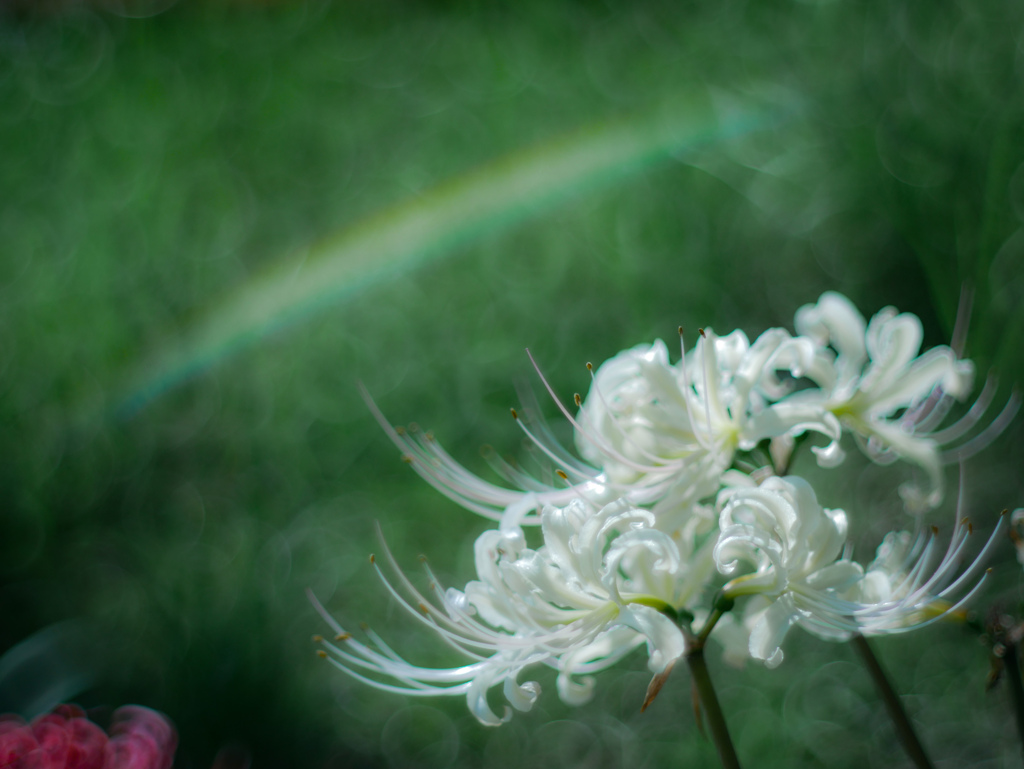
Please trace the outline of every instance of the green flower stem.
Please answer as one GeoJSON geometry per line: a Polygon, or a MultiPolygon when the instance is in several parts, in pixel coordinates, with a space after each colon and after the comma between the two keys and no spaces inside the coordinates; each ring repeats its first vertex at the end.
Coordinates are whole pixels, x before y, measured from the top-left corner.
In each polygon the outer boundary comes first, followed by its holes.
{"type": "Polygon", "coordinates": [[[706,716],[723,769],[740,769],[740,764],[732,742],[724,716],[710,677],[703,651],[704,646],[702,641],[694,639],[695,643],[689,644],[685,657],[704,712],[706,716]]]}
{"type": "Polygon", "coordinates": [[[728,731],[727,725],[709,674],[702,646],[688,652],[685,656],[711,731],[713,740],[717,749],[723,769],[740,769],[740,764],[728,731]]]}
{"type": "Polygon", "coordinates": [[[733,608],[735,602],[733,598],[720,593],[715,599],[713,609],[701,630],[694,641],[694,646],[702,650],[711,632],[717,623],[725,614],[733,608]]]}
{"type": "Polygon", "coordinates": [[[916,734],[903,706],[899,696],[893,688],[884,670],[864,636],[856,633],[850,641],[859,654],[885,704],[898,736],[907,754],[918,769],[933,769],[933,766],[916,734]]]}
{"type": "Polygon", "coordinates": [[[1024,685],[1022,685],[1018,643],[1012,640],[1005,640],[1004,645],[1003,662],[1014,708],[1016,725],[1021,742],[1024,750],[1024,685]]]}

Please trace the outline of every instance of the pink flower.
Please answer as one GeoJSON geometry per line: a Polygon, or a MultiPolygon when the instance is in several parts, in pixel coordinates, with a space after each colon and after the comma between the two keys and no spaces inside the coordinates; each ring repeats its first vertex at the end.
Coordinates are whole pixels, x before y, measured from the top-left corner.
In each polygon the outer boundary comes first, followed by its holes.
{"type": "Polygon", "coordinates": [[[177,745],[177,735],[172,725],[162,714],[142,706],[130,705],[121,707],[115,712],[110,732],[111,738],[107,745],[107,760],[103,769],[170,769],[177,745]]]}
{"type": "Polygon", "coordinates": [[[0,719],[0,767],[15,769],[36,769],[44,766],[42,751],[30,728],[20,718],[3,715],[0,719]]]}
{"type": "Polygon", "coordinates": [[[44,765],[48,769],[103,769],[107,736],[100,727],[88,720],[84,711],[76,705],[59,705],[51,713],[37,717],[31,724],[31,730],[46,757],[44,765]]]}
{"type": "Polygon", "coordinates": [[[109,738],[101,728],[89,720],[82,709],[74,705],[59,705],[52,712],[38,717],[29,725],[17,715],[0,715],[0,769],[170,769],[177,745],[177,735],[169,720],[158,712],[139,706],[125,706],[115,711],[109,738]]]}

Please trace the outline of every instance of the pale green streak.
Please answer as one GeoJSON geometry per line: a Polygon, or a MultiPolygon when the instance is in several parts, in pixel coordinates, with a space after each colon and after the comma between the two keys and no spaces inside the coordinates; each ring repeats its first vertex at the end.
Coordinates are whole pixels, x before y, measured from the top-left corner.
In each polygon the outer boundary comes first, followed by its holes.
{"type": "Polygon", "coordinates": [[[605,123],[497,160],[411,200],[402,202],[280,261],[212,306],[187,337],[177,340],[135,372],[118,405],[119,414],[131,415],[168,389],[272,331],[308,315],[374,283],[480,235],[522,219],[559,200],[606,185],[678,151],[773,125],[788,109],[751,108],[747,112],[731,110],[727,117],[718,116],[706,94],[665,105],[639,118],[605,123]]]}

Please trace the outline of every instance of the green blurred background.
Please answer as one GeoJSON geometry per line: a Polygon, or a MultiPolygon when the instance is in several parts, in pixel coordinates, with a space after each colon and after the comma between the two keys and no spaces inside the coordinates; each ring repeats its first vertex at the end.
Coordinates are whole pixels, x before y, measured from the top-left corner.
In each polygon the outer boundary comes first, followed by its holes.
{"type": "MultiPolygon", "coordinates": [[[[181,732],[177,767],[242,766],[643,767],[715,765],[714,750],[695,728],[687,679],[680,670],[648,713],[638,713],[648,678],[642,653],[599,678],[596,700],[577,710],[560,705],[550,672],[537,673],[545,690],[535,710],[494,731],[477,725],[461,699],[412,701],[359,686],[317,659],[309,636],[326,630],[304,596],[307,586],[349,626],[365,619],[416,662],[453,663],[390,603],[368,564],[376,521],[411,572],[421,551],[450,585],[472,578],[472,540],[488,525],[435,493],[403,464],[357,394],[361,380],[392,421],[424,423],[471,469],[485,473],[481,444],[521,456],[522,440],[508,414],[518,382],[535,382],[523,348],[528,347],[564,397],[589,386],[585,363],[684,328],[791,327],[794,309],[828,289],[844,290],[868,315],[890,303],[923,317],[928,345],[948,341],[962,284],[977,294],[967,353],[1002,376],[1001,398],[1021,376],[1024,284],[1024,5],[1017,2],[722,0],[715,2],[294,2],[267,4],[137,1],[35,5],[0,1],[0,712],[33,713],[69,698],[103,716],[128,701],[166,711],[181,732]]],[[[904,759],[868,679],[850,651],[793,632],[779,670],[726,668],[713,650],[710,661],[740,750],[751,766],[901,766],[904,759]]],[[[989,655],[975,633],[948,624],[876,643],[939,765],[1001,767],[1020,762],[1005,690],[983,693],[989,655]]],[[[987,532],[1001,508],[1022,505],[1020,428],[1016,426],[967,468],[967,513],[987,532]]],[[[858,533],[866,559],[881,530],[906,525],[893,492],[899,475],[852,459],[820,492],[824,505],[870,511],[880,523],[858,533]]],[[[1020,604],[1020,569],[1007,543],[980,608],[1020,604]]]]}

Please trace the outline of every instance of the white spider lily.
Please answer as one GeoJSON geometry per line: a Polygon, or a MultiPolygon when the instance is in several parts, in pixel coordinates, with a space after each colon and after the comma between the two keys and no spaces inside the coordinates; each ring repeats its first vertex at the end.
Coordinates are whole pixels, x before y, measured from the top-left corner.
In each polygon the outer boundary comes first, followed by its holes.
{"type": "Polygon", "coordinates": [[[577,447],[584,458],[603,469],[610,482],[644,490],[645,501],[654,502],[659,517],[687,511],[699,500],[717,492],[723,472],[731,466],[737,450],[751,450],[763,440],[815,430],[837,439],[840,433],[839,421],[827,412],[781,401],[790,391],[793,377],[800,377],[817,359],[815,346],[809,340],[792,337],[783,329],[769,329],[751,345],[744,333],[736,330],[723,338],[703,329],[697,347],[670,366],[666,347],[661,341],[627,350],[600,366],[575,422],[577,447]],[[776,372],[785,370],[791,378],[783,382],[776,372]]]}
{"type": "Polygon", "coordinates": [[[949,616],[962,616],[964,607],[972,600],[985,581],[987,571],[978,578],[1002,532],[1007,515],[1003,514],[979,553],[965,568],[961,568],[967,543],[973,531],[973,525],[965,518],[954,522],[953,535],[946,550],[936,562],[936,529],[915,537],[905,531],[888,533],[878,548],[875,559],[869,566],[859,587],[854,618],[861,633],[868,635],[899,633],[919,628],[949,616]]]}
{"type": "Polygon", "coordinates": [[[478,580],[469,583],[464,591],[444,590],[427,566],[431,598],[426,598],[398,568],[386,547],[385,555],[395,574],[393,582],[374,564],[389,591],[407,611],[468,660],[466,665],[445,669],[424,668],[408,662],[368,630],[372,644],[361,643],[321,609],[336,634],[334,642],[325,641],[324,655],[346,673],[377,688],[417,696],[466,695],[470,710],[483,724],[496,725],[512,716],[508,707],[500,718],[487,703],[487,690],[501,683],[511,707],[528,711],[541,690],[537,682],[518,683],[518,676],[526,667],[543,664],[558,670],[557,688],[562,699],[573,704],[587,701],[594,686],[589,674],[606,668],[646,642],[651,672],[661,674],[685,651],[682,631],[665,612],[695,604],[714,569],[711,557],[713,537],[696,552],[682,554],[673,538],[654,528],[654,515],[620,500],[598,509],[578,498],[563,508],[547,506],[542,515],[543,547],[529,549],[515,513],[507,517],[499,529],[483,532],[475,546],[478,580]]]}
{"type": "MultiPolygon", "coordinates": [[[[934,507],[942,500],[942,463],[965,459],[990,443],[1008,424],[1020,404],[1016,393],[988,428],[972,439],[956,444],[977,424],[994,395],[994,381],[990,381],[970,412],[955,424],[937,431],[953,400],[963,400],[971,391],[975,366],[969,361],[961,359],[947,346],[936,347],[919,356],[923,330],[917,316],[887,307],[876,314],[869,324],[847,298],[835,292],[825,292],[816,304],[803,306],[796,314],[795,323],[798,333],[815,339],[823,348],[829,344],[837,353],[833,364],[808,367],[808,375],[821,389],[801,391],[793,400],[818,405],[835,416],[858,437],[867,456],[884,464],[900,458],[922,467],[929,481],[924,491],[910,486],[900,490],[909,506],[916,509],[934,507]]],[[[830,467],[842,461],[842,452],[836,442],[819,453],[819,463],[830,467]]]]}
{"type": "Polygon", "coordinates": [[[714,554],[718,570],[727,577],[738,572],[741,562],[749,564],[754,570],[733,579],[724,586],[723,593],[729,598],[756,595],[772,600],[770,606],[758,615],[750,632],[749,654],[772,668],[781,663],[783,655],[780,645],[789,627],[798,620],[808,629],[820,635],[836,637],[836,629],[830,619],[820,617],[821,607],[826,607],[833,596],[843,595],[858,583],[864,573],[858,565],[847,560],[837,560],[845,545],[848,526],[843,510],[826,510],[820,506],[810,485],[801,478],[791,476],[786,478],[770,477],[761,486],[737,487],[724,489],[719,498],[721,532],[714,554]]]}
{"type": "Polygon", "coordinates": [[[843,511],[822,509],[808,483],[801,478],[769,478],[762,485],[725,489],[720,496],[722,530],[714,554],[719,571],[730,577],[743,561],[753,566],[753,571],[733,579],[722,588],[727,597],[757,596],[747,615],[750,656],[774,668],[783,661],[782,642],[790,627],[795,624],[826,640],[846,640],[853,632],[868,635],[905,632],[959,611],[977,592],[985,578],[975,579],[996,540],[998,526],[977,558],[961,572],[960,564],[971,528],[966,520],[958,522],[946,553],[935,563],[934,531],[926,540],[901,531],[888,535],[866,573],[860,565],[839,554],[846,548],[847,520],[843,511]]]}

